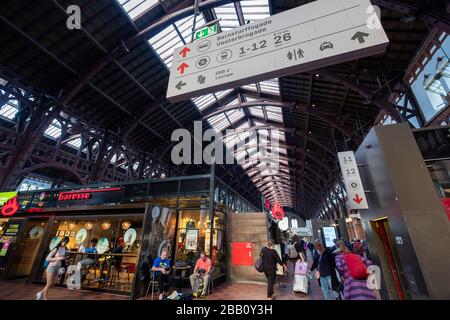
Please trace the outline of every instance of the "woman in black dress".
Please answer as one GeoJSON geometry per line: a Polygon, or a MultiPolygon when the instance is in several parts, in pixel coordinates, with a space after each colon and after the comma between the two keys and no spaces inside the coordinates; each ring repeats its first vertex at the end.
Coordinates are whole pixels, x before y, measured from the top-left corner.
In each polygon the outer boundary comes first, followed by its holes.
{"type": "Polygon", "coordinates": [[[274,248],[273,249],[274,244],[272,240],[267,242],[267,246],[263,248],[260,254],[262,258],[264,270],[264,273],[268,281],[267,294],[267,299],[273,300],[275,297],[273,290],[273,287],[275,283],[276,276],[277,264],[283,265],[284,272],[287,268],[274,248]]]}

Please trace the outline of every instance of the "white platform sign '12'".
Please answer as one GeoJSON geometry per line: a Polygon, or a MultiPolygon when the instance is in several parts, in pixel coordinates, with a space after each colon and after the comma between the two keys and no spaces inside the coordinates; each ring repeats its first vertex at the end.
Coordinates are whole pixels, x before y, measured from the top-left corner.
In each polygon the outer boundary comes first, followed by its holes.
{"type": "Polygon", "coordinates": [[[339,152],[338,155],[339,162],[343,178],[345,185],[350,207],[350,209],[368,209],[368,205],[357,165],[353,151],[349,151],[347,152],[339,152]]]}

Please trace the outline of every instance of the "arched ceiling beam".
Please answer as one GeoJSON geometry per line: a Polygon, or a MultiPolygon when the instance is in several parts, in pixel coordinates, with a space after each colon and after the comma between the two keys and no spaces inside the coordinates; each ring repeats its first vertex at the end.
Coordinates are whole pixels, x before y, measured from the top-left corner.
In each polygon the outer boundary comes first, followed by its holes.
{"type": "MultiPolygon", "coordinates": [[[[404,1],[392,0],[372,0],[372,4],[398,12],[404,14],[404,15],[415,16],[426,23],[434,25],[443,29],[448,33],[450,33],[450,18],[449,3],[448,1],[444,4],[445,8],[441,8],[437,5],[429,5],[425,4],[422,6],[417,5],[419,4],[413,2],[405,3],[404,1]]],[[[441,3],[445,3],[442,0],[441,3]]]]}
{"type": "MultiPolygon", "coordinates": [[[[166,15],[158,19],[154,20],[135,35],[120,43],[111,51],[105,54],[90,67],[81,73],[77,81],[67,89],[61,103],[66,104],[72,100],[76,96],[86,83],[93,79],[97,74],[113,61],[116,55],[133,47],[137,44],[150,38],[154,34],[177,21],[194,14],[195,6],[193,6],[191,1],[186,1],[181,5],[176,6],[169,10],[166,15]]],[[[234,2],[233,0],[206,0],[198,4],[198,8],[199,12],[234,2]]]]}
{"type": "MultiPolygon", "coordinates": [[[[265,100],[254,100],[256,101],[243,102],[236,104],[228,105],[221,107],[213,109],[209,111],[203,113],[203,119],[205,120],[209,118],[227,111],[244,108],[263,106],[274,106],[290,110],[293,110],[310,115],[317,118],[323,122],[338,130],[348,137],[352,139],[355,143],[359,144],[359,141],[353,137],[352,131],[346,128],[334,120],[329,118],[328,115],[316,110],[311,109],[305,105],[300,104],[296,102],[285,102],[265,100]]],[[[336,117],[338,116],[336,113],[336,117]]]]}
{"type": "Polygon", "coordinates": [[[378,97],[374,98],[372,92],[366,88],[344,77],[340,76],[333,72],[326,69],[315,70],[314,73],[318,74],[332,81],[345,86],[349,88],[365,98],[371,100],[372,104],[373,104],[382,110],[397,122],[403,122],[403,118],[397,109],[388,101],[386,97],[378,97]]]}

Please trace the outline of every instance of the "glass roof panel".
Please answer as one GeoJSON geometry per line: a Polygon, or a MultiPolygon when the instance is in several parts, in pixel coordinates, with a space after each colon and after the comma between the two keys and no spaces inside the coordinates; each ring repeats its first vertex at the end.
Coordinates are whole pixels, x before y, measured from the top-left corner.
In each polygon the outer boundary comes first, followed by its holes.
{"type": "Polygon", "coordinates": [[[268,0],[242,0],[241,3],[242,11],[243,11],[246,22],[248,21],[252,22],[259,19],[263,19],[268,17],[270,16],[270,12],[268,0]]]}
{"type": "Polygon", "coordinates": [[[269,80],[261,82],[260,81],[261,92],[270,94],[274,94],[279,95],[279,86],[278,79],[276,78],[274,79],[269,80]]]}
{"type": "Polygon", "coordinates": [[[213,94],[209,94],[207,95],[192,99],[194,103],[200,111],[204,110],[205,109],[215,102],[216,100],[213,94]]]}
{"type": "Polygon", "coordinates": [[[81,146],[82,142],[81,138],[78,138],[74,139],[68,142],[67,145],[74,147],[75,149],[79,149],[81,146]]]}
{"type": "Polygon", "coordinates": [[[121,5],[122,5],[123,9],[127,12],[131,19],[134,19],[142,13],[150,8],[159,2],[159,0],[118,0],[121,5]]]}
{"type": "Polygon", "coordinates": [[[222,31],[228,31],[234,29],[234,28],[239,26],[239,22],[237,14],[233,3],[231,3],[216,8],[214,9],[216,14],[217,18],[220,19],[220,24],[222,31]]]}
{"type": "Polygon", "coordinates": [[[0,117],[7,118],[5,119],[13,120],[15,117],[18,111],[17,105],[17,101],[11,100],[13,101],[9,101],[3,105],[0,109],[0,117]]]}
{"type": "Polygon", "coordinates": [[[44,133],[44,135],[51,138],[58,139],[61,135],[61,125],[59,121],[55,119],[54,119],[44,133]]]}

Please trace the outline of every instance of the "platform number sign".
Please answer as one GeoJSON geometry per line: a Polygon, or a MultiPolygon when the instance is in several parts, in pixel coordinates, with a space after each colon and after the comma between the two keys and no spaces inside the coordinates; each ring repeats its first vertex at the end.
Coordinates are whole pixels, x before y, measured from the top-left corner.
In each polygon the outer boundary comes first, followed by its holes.
{"type": "Polygon", "coordinates": [[[365,194],[364,188],[362,184],[354,153],[351,151],[346,152],[339,152],[338,155],[341,170],[350,205],[350,209],[368,209],[368,205],[365,194]]]}

